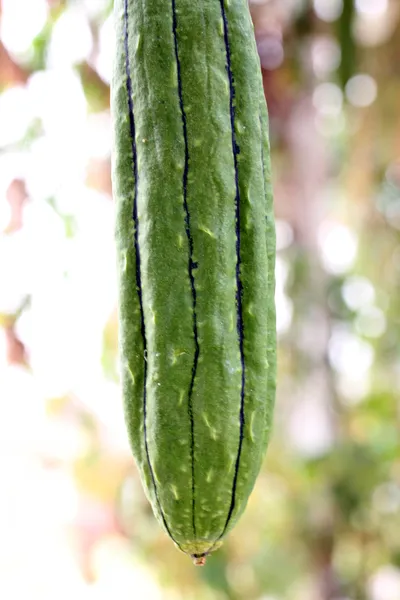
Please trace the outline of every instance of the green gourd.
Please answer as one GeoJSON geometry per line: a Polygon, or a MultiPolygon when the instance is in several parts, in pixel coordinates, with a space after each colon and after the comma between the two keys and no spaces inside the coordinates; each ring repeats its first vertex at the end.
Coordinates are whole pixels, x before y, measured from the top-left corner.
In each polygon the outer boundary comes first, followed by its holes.
{"type": "Polygon", "coordinates": [[[113,191],[116,203],[116,236],[119,284],[120,354],[125,415],[130,441],[145,490],[158,520],[178,548],[192,556],[196,564],[204,564],[207,554],[219,547],[242,513],[258,475],[270,433],[275,392],[276,352],[274,288],[275,242],[267,116],[259,60],[247,0],[115,0],[116,50],[112,90],[112,114],[114,130],[113,191]]]}

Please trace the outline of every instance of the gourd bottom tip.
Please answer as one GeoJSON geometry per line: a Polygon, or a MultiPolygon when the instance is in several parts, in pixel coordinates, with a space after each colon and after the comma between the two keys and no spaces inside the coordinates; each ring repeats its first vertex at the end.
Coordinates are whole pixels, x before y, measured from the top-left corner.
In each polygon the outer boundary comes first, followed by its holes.
{"type": "Polygon", "coordinates": [[[207,558],[207,554],[203,554],[199,555],[195,554],[192,554],[191,557],[195,566],[204,566],[206,562],[207,558]]]}

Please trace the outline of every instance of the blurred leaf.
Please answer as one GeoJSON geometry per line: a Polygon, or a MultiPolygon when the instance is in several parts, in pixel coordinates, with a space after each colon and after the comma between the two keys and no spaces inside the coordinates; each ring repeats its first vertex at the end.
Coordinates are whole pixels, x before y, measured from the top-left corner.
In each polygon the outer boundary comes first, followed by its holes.
{"type": "Polygon", "coordinates": [[[92,112],[100,112],[110,108],[110,87],[101,78],[95,69],[86,62],[84,62],[77,66],[77,69],[81,79],[84,91],[89,107],[92,112]]]}
{"type": "Polygon", "coordinates": [[[356,47],[353,35],[353,31],[355,12],[354,0],[343,0],[343,10],[341,16],[338,21],[338,35],[341,51],[341,61],[339,69],[339,76],[341,84],[344,89],[348,81],[356,71],[356,47]]]}
{"type": "Polygon", "coordinates": [[[103,334],[103,341],[102,364],[105,375],[110,379],[117,382],[119,381],[119,376],[117,368],[118,354],[118,315],[116,309],[110,317],[105,326],[103,334]]]}

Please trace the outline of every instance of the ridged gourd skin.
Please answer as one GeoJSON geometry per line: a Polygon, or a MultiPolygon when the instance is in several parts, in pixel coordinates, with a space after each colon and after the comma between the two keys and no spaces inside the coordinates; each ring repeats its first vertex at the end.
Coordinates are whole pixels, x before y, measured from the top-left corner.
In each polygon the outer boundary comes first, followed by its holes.
{"type": "Polygon", "coordinates": [[[210,551],[215,550],[242,514],[258,474],[270,434],[275,393],[276,351],[274,290],[275,237],[270,170],[267,110],[263,92],[260,65],[247,0],[115,0],[116,51],[112,87],[112,115],[114,127],[113,190],[116,203],[116,236],[119,284],[120,354],[125,416],[132,450],[155,515],[175,544],[201,565],[210,551]]]}

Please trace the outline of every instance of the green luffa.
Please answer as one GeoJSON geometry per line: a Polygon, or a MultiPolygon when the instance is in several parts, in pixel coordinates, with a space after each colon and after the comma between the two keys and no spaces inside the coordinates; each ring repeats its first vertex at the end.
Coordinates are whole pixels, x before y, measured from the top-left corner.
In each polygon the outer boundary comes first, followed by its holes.
{"type": "Polygon", "coordinates": [[[263,93],[261,72],[247,0],[115,0],[116,51],[112,90],[112,114],[114,131],[113,188],[116,205],[116,237],[119,281],[120,359],[126,422],[132,450],[155,515],[175,544],[201,565],[209,553],[218,547],[244,510],[258,474],[270,434],[275,392],[276,350],[274,287],[275,237],[270,170],[267,109],[263,93]]]}

